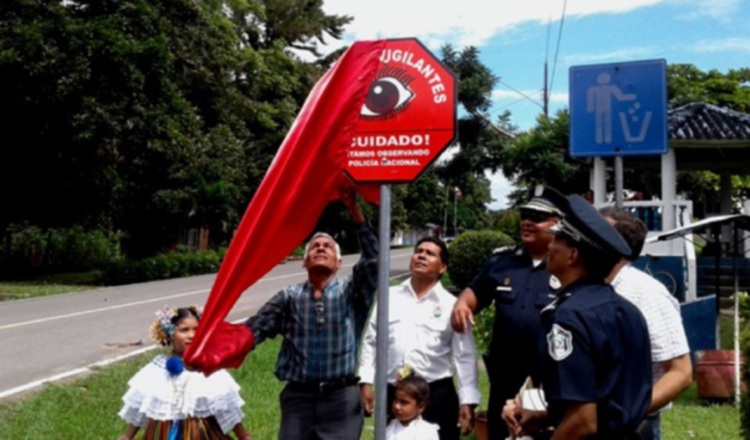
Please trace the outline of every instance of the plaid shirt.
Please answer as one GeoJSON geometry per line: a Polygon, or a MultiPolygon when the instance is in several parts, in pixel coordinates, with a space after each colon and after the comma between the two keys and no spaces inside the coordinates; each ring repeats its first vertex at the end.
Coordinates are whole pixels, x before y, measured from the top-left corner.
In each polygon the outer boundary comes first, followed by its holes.
{"type": "Polygon", "coordinates": [[[254,316],[247,320],[246,325],[253,331],[256,345],[266,339],[282,334],[283,340],[275,368],[276,377],[281,381],[312,382],[326,381],[353,376],[355,372],[357,355],[363,331],[377,288],[377,259],[378,253],[377,238],[366,221],[357,231],[361,252],[360,259],[353,268],[352,274],[345,280],[335,278],[323,288],[322,297],[324,322],[319,322],[315,307],[314,288],[308,281],[286,287],[271,298],[254,316]]]}

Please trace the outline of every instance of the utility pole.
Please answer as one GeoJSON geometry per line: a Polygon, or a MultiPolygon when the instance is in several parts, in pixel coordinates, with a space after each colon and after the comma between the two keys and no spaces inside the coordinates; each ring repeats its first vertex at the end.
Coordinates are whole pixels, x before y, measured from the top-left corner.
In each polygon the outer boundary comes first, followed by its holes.
{"type": "Polygon", "coordinates": [[[549,98],[548,93],[549,95],[548,84],[548,63],[545,58],[544,69],[544,76],[543,99],[543,110],[545,118],[548,118],[548,106],[549,98]]]}
{"type": "Polygon", "coordinates": [[[449,190],[450,186],[447,181],[445,184],[446,186],[446,191],[444,207],[444,213],[443,234],[443,240],[448,237],[447,236],[448,215],[449,203],[449,190]]]}

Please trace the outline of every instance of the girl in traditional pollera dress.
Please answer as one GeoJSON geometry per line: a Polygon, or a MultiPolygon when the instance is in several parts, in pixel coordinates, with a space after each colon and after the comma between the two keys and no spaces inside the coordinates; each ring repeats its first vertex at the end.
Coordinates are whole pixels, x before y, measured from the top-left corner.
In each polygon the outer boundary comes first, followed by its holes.
{"type": "Polygon", "coordinates": [[[244,416],[242,409],[244,402],[239,395],[239,386],[225,369],[218,371],[207,377],[199,372],[185,370],[182,360],[183,353],[192,340],[200,319],[200,312],[196,307],[176,308],[165,308],[156,312],[157,317],[151,328],[152,338],[162,346],[171,346],[172,351],[169,356],[159,354],[128,381],[129,389],[123,397],[124,405],[118,415],[129,424],[119,440],[131,440],[142,427],[144,440],[177,440],[232,439],[228,434],[231,430],[238,440],[251,440],[241,421],[244,416]]]}

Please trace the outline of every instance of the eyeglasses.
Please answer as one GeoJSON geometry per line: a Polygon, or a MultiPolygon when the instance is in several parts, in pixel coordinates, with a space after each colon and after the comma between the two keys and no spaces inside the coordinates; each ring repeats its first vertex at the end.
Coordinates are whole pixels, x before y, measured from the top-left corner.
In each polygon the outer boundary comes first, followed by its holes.
{"type": "Polygon", "coordinates": [[[529,220],[535,223],[541,223],[546,221],[553,216],[547,213],[543,213],[538,211],[526,210],[522,210],[520,214],[521,220],[529,220]]]}
{"type": "Polygon", "coordinates": [[[325,323],[325,315],[324,304],[322,300],[315,302],[316,322],[318,330],[322,329],[325,323]]]}

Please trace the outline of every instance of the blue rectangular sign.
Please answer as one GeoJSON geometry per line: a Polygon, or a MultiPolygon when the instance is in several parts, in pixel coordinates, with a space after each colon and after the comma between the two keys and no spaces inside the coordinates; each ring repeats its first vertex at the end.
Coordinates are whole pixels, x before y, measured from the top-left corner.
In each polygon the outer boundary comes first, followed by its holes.
{"type": "Polygon", "coordinates": [[[569,102],[570,112],[570,156],[577,157],[629,156],[666,154],[668,148],[667,127],[666,62],[662,59],[596,65],[574,66],[570,68],[569,102]]]}

